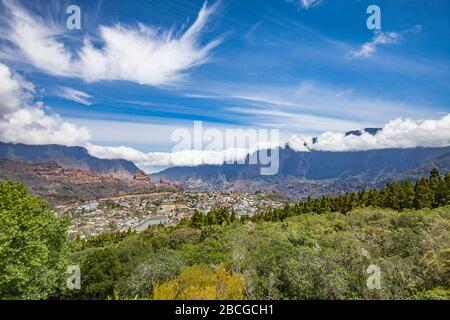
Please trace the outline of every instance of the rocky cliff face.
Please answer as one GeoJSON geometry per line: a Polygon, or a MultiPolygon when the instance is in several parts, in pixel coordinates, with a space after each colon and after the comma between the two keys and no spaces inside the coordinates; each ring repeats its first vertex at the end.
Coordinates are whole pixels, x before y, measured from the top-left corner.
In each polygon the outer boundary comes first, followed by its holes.
{"type": "Polygon", "coordinates": [[[159,185],[164,187],[168,187],[176,189],[181,189],[181,184],[177,181],[172,180],[161,177],[159,180],[159,185]]]}
{"type": "MultiPolygon", "coordinates": [[[[111,174],[100,174],[89,171],[89,170],[73,168],[64,168],[56,163],[56,161],[49,161],[44,163],[30,164],[22,164],[21,167],[23,171],[29,174],[34,174],[40,177],[47,178],[72,178],[74,183],[81,182],[93,183],[108,180],[115,181],[120,179],[116,178],[111,174]]],[[[17,166],[17,163],[11,161],[9,163],[11,167],[17,166]]]]}
{"type": "Polygon", "coordinates": [[[132,162],[120,159],[109,160],[107,159],[101,159],[91,156],[85,148],[79,147],[70,147],[59,145],[31,145],[4,143],[0,142],[0,159],[4,159],[30,163],[44,163],[50,161],[54,161],[63,168],[72,169],[82,169],[101,174],[110,174],[117,178],[124,179],[132,179],[138,169],[132,162]]]}
{"type": "Polygon", "coordinates": [[[142,171],[138,170],[135,175],[130,178],[119,178],[110,173],[106,174],[102,174],[83,169],[73,168],[64,168],[54,161],[50,161],[42,163],[26,163],[8,160],[0,160],[0,180],[10,180],[24,182],[32,193],[43,196],[54,203],[62,203],[80,200],[86,200],[120,194],[137,192],[153,188],[154,186],[149,178],[142,171]]]}
{"type": "Polygon", "coordinates": [[[151,181],[150,177],[145,174],[145,172],[139,169],[133,177],[133,181],[136,183],[151,183],[151,181]]]}

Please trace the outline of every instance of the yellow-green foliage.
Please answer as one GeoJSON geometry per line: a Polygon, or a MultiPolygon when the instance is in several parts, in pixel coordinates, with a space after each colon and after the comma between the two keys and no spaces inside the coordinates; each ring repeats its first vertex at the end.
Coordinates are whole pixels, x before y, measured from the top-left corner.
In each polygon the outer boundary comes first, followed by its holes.
{"type": "Polygon", "coordinates": [[[199,265],[196,265],[182,269],[180,276],[170,281],[159,284],[154,287],[153,296],[153,300],[242,300],[244,296],[245,281],[242,275],[235,273],[233,274],[227,271],[223,266],[219,266],[215,271],[208,270],[205,266],[199,265]]]}

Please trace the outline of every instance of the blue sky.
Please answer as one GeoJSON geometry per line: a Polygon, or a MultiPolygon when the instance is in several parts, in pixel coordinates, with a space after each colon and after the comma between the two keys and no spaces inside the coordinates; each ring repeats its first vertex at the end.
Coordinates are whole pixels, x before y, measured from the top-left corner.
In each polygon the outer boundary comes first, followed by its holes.
{"type": "MultiPolygon", "coordinates": [[[[145,73],[137,79],[122,67],[113,75],[106,70],[97,78],[74,71],[55,70],[58,66],[44,66],[46,57],[20,57],[11,41],[15,35],[11,33],[0,40],[0,61],[35,85],[39,94],[37,98],[66,121],[89,129],[92,143],[107,146],[127,145],[145,152],[170,150],[170,131],[177,127],[191,126],[193,120],[201,120],[210,127],[255,127],[280,128],[286,136],[295,133],[315,135],[325,131],[344,131],[370,126],[380,127],[394,118],[430,119],[442,117],[450,111],[450,19],[450,1],[374,1],[328,0],[316,1],[308,7],[300,0],[224,0],[220,2],[209,2],[207,8],[212,8],[188,50],[195,61],[187,67],[183,66],[173,74],[161,76],[145,73]],[[376,3],[381,9],[381,30],[377,33],[366,28],[366,7],[376,3]],[[358,55],[365,44],[373,49],[370,53],[358,55]]],[[[28,14],[46,27],[55,28],[54,38],[75,61],[88,38],[94,50],[101,50],[107,42],[100,35],[101,26],[125,28],[131,38],[140,25],[162,34],[172,29],[174,39],[181,37],[195,22],[205,1],[152,0],[116,1],[8,1],[0,4],[1,22],[8,24],[11,5],[28,14]],[[67,30],[65,10],[70,3],[81,7],[81,30],[67,30]]],[[[150,66],[153,61],[133,61],[136,52],[130,52],[128,61],[150,66]]],[[[170,64],[170,57],[163,61],[170,64]]]]}

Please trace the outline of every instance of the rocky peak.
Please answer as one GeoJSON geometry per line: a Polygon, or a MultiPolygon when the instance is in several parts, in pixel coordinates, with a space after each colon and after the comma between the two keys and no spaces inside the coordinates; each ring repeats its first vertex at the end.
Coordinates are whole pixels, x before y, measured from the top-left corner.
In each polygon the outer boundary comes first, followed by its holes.
{"type": "Polygon", "coordinates": [[[373,136],[380,132],[383,129],[381,128],[365,128],[362,130],[355,130],[349,131],[345,133],[345,136],[353,135],[357,136],[361,136],[363,133],[364,132],[369,134],[373,136]]]}
{"type": "Polygon", "coordinates": [[[133,177],[133,179],[136,183],[137,182],[151,183],[151,181],[150,177],[145,174],[145,172],[139,169],[138,169],[133,177]]]}

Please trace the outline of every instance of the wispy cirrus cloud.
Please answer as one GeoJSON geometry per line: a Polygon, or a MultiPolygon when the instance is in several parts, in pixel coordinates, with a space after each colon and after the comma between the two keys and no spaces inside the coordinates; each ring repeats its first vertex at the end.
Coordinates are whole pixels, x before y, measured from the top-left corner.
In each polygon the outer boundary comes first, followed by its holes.
{"type": "Polygon", "coordinates": [[[396,44],[400,38],[400,34],[395,32],[390,32],[376,31],[371,41],[365,43],[358,49],[353,51],[353,50],[348,53],[347,57],[352,58],[366,58],[372,55],[376,50],[379,46],[392,44],[396,44]]]}
{"type": "Polygon", "coordinates": [[[301,8],[306,10],[312,7],[319,5],[322,1],[323,0],[287,0],[287,2],[296,2],[299,6],[301,8]]]}
{"type": "Polygon", "coordinates": [[[98,30],[99,41],[94,45],[90,39],[86,37],[82,47],[78,51],[72,50],[63,42],[65,29],[56,24],[47,22],[36,16],[32,15],[19,5],[9,0],[2,0],[10,15],[4,17],[2,22],[5,27],[2,31],[1,37],[9,42],[18,53],[13,54],[5,49],[2,55],[14,60],[25,61],[37,68],[52,75],[67,77],[77,77],[89,82],[104,80],[124,80],[152,86],[165,86],[173,84],[183,79],[188,71],[194,67],[208,62],[212,49],[221,44],[221,39],[214,39],[204,45],[200,44],[200,38],[208,20],[218,7],[218,3],[209,6],[205,3],[200,10],[196,19],[190,27],[185,30],[161,29],[140,24],[136,27],[126,26],[118,24],[111,26],[100,26],[98,30]]]}
{"type": "Polygon", "coordinates": [[[378,47],[388,45],[397,44],[401,39],[403,35],[410,33],[417,33],[421,31],[421,25],[416,25],[415,27],[398,32],[384,32],[380,30],[376,30],[372,39],[362,45],[356,50],[350,51],[347,55],[348,58],[366,58],[374,54],[378,47]]]}
{"type": "Polygon", "coordinates": [[[334,118],[312,114],[307,112],[283,110],[279,109],[232,107],[227,108],[227,110],[235,114],[245,115],[249,118],[249,122],[253,125],[260,127],[266,127],[283,129],[287,131],[313,131],[320,132],[325,128],[329,128],[332,130],[339,130],[343,131],[357,127],[361,124],[356,121],[334,118]]]}
{"type": "Polygon", "coordinates": [[[65,99],[70,100],[74,102],[88,106],[92,104],[89,100],[92,96],[84,92],[67,87],[61,87],[57,93],[57,95],[65,99]]]}
{"type": "Polygon", "coordinates": [[[299,2],[302,8],[307,9],[308,9],[315,6],[319,5],[322,1],[323,0],[299,0],[299,2]]]}
{"type": "Polygon", "coordinates": [[[338,86],[329,83],[310,80],[303,80],[298,85],[282,86],[275,86],[245,87],[230,89],[223,96],[235,99],[227,104],[226,111],[244,117],[244,122],[254,125],[289,128],[313,132],[328,130],[343,131],[362,125],[369,126],[378,125],[394,118],[407,114],[415,118],[420,118],[426,115],[431,111],[431,107],[373,94],[361,91],[354,87],[338,86]]]}

